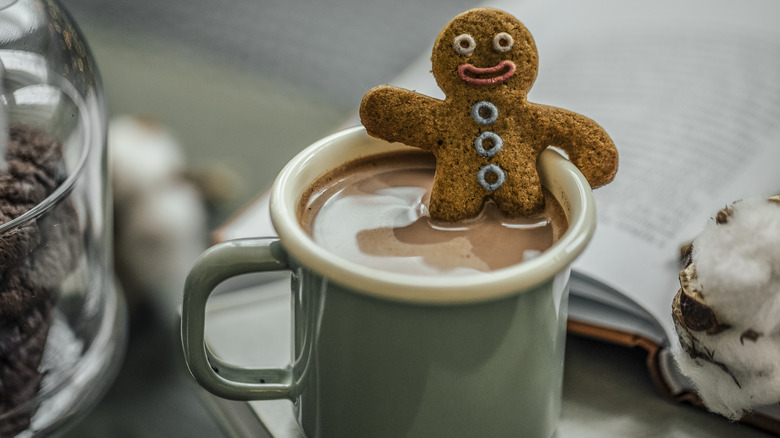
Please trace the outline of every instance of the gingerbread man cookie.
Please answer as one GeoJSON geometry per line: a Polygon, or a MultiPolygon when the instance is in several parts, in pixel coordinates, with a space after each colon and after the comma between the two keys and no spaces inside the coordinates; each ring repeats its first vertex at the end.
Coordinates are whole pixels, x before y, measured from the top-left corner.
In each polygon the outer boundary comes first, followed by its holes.
{"type": "Polygon", "coordinates": [[[543,207],[544,199],[536,165],[537,156],[548,146],[555,146],[565,151],[593,187],[604,185],[614,179],[618,160],[616,148],[606,132],[592,120],[571,111],[529,102],[526,98],[537,74],[538,56],[532,36],[520,21],[505,12],[495,9],[474,9],[459,15],[442,30],[433,46],[432,73],[446,97],[441,100],[396,87],[382,86],[370,90],[363,98],[360,108],[361,121],[370,135],[393,142],[399,142],[431,151],[436,157],[436,171],[429,209],[432,219],[452,222],[478,215],[487,199],[492,199],[505,214],[516,217],[535,213],[543,207]]]}

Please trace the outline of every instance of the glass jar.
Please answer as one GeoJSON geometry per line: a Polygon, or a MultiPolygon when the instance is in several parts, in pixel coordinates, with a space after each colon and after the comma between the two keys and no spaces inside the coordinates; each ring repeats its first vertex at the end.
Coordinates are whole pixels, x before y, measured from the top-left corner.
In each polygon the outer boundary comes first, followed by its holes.
{"type": "Polygon", "coordinates": [[[0,436],[50,436],[85,413],[103,394],[116,375],[125,344],[126,329],[123,301],[115,287],[112,260],[112,235],[106,153],[106,111],[98,72],[86,42],[69,15],[55,0],[0,0],[0,436]]]}

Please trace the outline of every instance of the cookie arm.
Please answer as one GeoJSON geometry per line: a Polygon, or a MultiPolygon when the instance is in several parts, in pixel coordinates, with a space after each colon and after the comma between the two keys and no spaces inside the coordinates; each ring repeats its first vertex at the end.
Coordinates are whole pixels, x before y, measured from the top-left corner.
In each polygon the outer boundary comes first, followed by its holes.
{"type": "Polygon", "coordinates": [[[431,150],[436,143],[435,137],[436,109],[444,103],[440,100],[408,90],[386,85],[373,88],[363,96],[359,112],[361,121],[369,135],[392,142],[399,142],[427,150],[431,150]]]}
{"type": "Polygon", "coordinates": [[[604,129],[594,121],[582,115],[563,109],[551,107],[543,107],[541,119],[546,123],[542,130],[546,133],[547,146],[557,146],[568,154],[569,158],[580,170],[593,188],[605,185],[613,180],[618,168],[618,154],[615,145],[604,129]]]}

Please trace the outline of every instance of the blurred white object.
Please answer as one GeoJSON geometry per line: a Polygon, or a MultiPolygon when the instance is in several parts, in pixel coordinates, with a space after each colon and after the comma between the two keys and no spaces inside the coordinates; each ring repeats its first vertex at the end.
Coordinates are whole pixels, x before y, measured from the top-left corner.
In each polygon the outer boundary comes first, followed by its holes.
{"type": "Polygon", "coordinates": [[[197,186],[187,176],[186,161],[179,143],[171,131],[157,121],[131,116],[121,116],[110,121],[108,144],[111,158],[112,182],[114,192],[116,272],[132,309],[145,302],[153,303],[166,317],[173,317],[181,301],[181,293],[186,275],[198,255],[205,250],[207,239],[207,212],[203,198],[197,186]]]}
{"type": "Polygon", "coordinates": [[[673,313],[680,343],[674,354],[682,373],[692,380],[706,407],[735,421],[753,408],[780,402],[780,199],[776,196],[769,199],[747,199],[721,210],[693,242],[685,268],[680,273],[681,290],[675,299],[673,313]]]}

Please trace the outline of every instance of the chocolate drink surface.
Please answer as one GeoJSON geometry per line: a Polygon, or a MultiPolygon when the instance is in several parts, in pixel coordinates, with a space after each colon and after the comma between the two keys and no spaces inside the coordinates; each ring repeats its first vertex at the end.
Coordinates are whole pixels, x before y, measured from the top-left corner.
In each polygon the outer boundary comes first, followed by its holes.
{"type": "Polygon", "coordinates": [[[299,222],[318,245],[350,261],[381,270],[415,275],[461,275],[478,272],[487,272],[512,266],[541,253],[558,240],[567,229],[566,217],[559,203],[545,190],[545,210],[538,215],[520,218],[508,218],[489,202],[477,218],[454,223],[443,223],[432,220],[427,213],[435,166],[434,158],[427,153],[411,151],[373,156],[352,161],[320,177],[302,197],[298,212],[299,222]]]}

